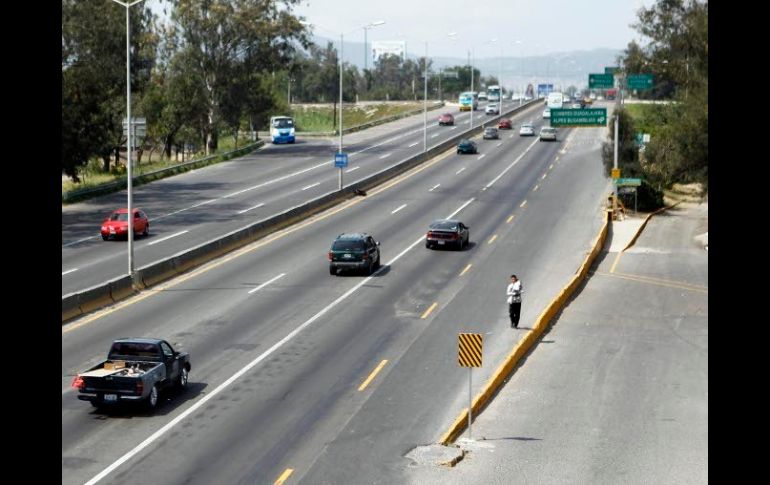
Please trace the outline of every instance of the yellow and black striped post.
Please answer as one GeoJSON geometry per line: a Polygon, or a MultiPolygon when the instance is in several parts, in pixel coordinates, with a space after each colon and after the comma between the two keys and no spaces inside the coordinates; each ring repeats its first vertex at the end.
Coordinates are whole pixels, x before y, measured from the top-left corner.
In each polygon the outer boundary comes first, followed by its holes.
{"type": "Polygon", "coordinates": [[[472,430],[471,426],[472,420],[472,367],[482,367],[483,335],[474,333],[459,333],[459,347],[458,360],[460,367],[469,367],[469,394],[468,421],[469,439],[472,439],[472,430]]]}
{"type": "Polygon", "coordinates": [[[458,358],[460,367],[482,367],[482,357],[483,335],[474,333],[459,333],[459,353],[458,358]]]}

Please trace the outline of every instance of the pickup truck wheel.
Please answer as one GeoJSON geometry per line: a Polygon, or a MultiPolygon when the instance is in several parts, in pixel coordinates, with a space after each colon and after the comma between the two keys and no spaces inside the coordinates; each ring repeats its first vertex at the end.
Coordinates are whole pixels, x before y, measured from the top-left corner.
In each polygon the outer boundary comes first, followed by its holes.
{"type": "Polygon", "coordinates": [[[159,396],[157,385],[154,385],[151,390],[146,402],[148,409],[152,410],[156,408],[158,404],[159,396]]]}
{"type": "Polygon", "coordinates": [[[188,377],[189,377],[187,368],[183,367],[180,372],[177,382],[177,387],[180,389],[184,389],[187,387],[188,383],[188,377]]]}

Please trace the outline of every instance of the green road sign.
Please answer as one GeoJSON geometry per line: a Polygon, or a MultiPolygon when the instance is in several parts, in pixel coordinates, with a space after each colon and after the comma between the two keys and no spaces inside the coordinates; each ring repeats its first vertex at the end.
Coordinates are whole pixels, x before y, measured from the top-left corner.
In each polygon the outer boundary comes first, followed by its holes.
{"type": "Polygon", "coordinates": [[[629,186],[627,187],[636,186],[640,186],[641,184],[641,179],[639,178],[618,178],[617,181],[617,186],[621,187],[622,186],[629,186]]]}
{"type": "Polygon", "coordinates": [[[594,88],[602,89],[607,88],[612,88],[614,84],[614,77],[612,74],[591,73],[589,76],[589,88],[593,89],[594,88]]]}
{"type": "Polygon", "coordinates": [[[562,126],[566,127],[585,126],[606,126],[607,120],[607,112],[606,108],[563,109],[552,108],[551,113],[550,122],[552,126],[562,126]]]}
{"type": "Polygon", "coordinates": [[[619,72],[620,68],[618,67],[605,67],[605,74],[609,74],[614,75],[619,72]]]}
{"type": "Polygon", "coordinates": [[[628,89],[651,89],[653,86],[653,74],[632,74],[627,77],[627,85],[628,89]]]}

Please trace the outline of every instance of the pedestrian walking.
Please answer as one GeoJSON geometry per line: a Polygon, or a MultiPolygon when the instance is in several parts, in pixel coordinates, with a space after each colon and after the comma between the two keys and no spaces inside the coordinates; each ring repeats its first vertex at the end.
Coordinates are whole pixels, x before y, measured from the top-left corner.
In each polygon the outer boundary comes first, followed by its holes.
{"type": "Polygon", "coordinates": [[[515,274],[511,276],[511,283],[508,285],[506,293],[507,297],[507,302],[509,306],[509,312],[512,328],[518,328],[518,325],[520,317],[523,287],[521,282],[515,274]]]}

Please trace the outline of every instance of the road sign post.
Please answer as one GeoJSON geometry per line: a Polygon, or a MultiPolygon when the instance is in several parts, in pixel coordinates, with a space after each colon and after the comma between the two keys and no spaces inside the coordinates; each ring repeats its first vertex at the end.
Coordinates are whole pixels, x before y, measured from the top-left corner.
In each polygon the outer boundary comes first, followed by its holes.
{"type": "Polygon", "coordinates": [[[568,127],[585,126],[589,127],[594,126],[606,126],[607,120],[607,108],[591,108],[575,109],[553,108],[551,111],[551,126],[557,127],[559,126],[568,127]]]}
{"type": "Polygon", "coordinates": [[[469,394],[468,421],[469,439],[472,439],[472,367],[482,367],[483,335],[474,333],[460,333],[458,337],[459,345],[458,361],[460,366],[469,368],[469,394]]]}
{"type": "Polygon", "coordinates": [[[341,192],[343,185],[343,168],[346,168],[348,165],[348,154],[344,153],[335,153],[334,166],[339,168],[339,186],[338,188],[341,192]]]}

